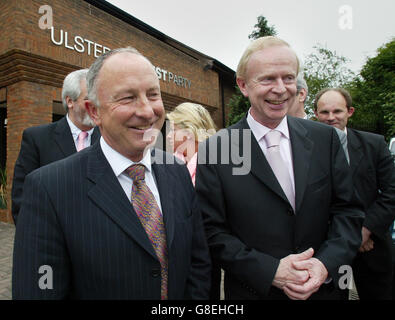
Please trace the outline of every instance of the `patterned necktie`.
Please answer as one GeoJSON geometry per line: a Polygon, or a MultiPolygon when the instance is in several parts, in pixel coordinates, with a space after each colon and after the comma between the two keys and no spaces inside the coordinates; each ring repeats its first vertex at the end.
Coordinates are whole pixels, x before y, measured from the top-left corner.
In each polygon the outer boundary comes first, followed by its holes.
{"type": "Polygon", "coordinates": [[[161,300],[167,300],[168,275],[168,263],[166,237],[165,229],[160,209],[151,191],[148,187],[145,181],[145,166],[140,164],[133,165],[126,169],[127,173],[133,181],[132,194],[132,204],[152,244],[161,266],[161,300]]]}
{"type": "Polygon", "coordinates": [[[280,153],[280,147],[281,131],[271,130],[264,137],[267,144],[267,150],[266,157],[278,181],[291,205],[295,212],[295,195],[292,186],[291,178],[289,173],[288,168],[282,157],[280,153]]]}
{"type": "Polygon", "coordinates": [[[81,131],[78,136],[77,152],[78,152],[85,148],[85,139],[87,138],[88,134],[87,132],[83,131],[81,131]]]}

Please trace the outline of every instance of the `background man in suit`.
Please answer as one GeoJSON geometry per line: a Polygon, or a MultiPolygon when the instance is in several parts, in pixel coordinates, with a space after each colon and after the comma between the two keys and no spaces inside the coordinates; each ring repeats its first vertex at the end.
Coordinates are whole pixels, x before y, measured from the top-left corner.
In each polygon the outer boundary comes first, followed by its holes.
{"type": "Polygon", "coordinates": [[[366,216],[362,229],[362,243],[357,256],[353,264],[353,270],[358,293],[361,299],[391,299],[392,278],[391,241],[390,228],[395,216],[395,170],[391,156],[383,136],[347,128],[348,120],[354,112],[352,105],[352,99],[349,93],[343,88],[326,88],[317,94],[314,105],[316,115],[319,121],[338,128],[347,134],[348,150],[350,161],[350,166],[354,182],[354,186],[363,202],[366,216]]]}
{"type": "Polygon", "coordinates": [[[297,77],[296,82],[296,87],[297,89],[296,94],[297,96],[294,103],[293,104],[289,109],[287,113],[289,115],[295,117],[306,119],[308,119],[307,115],[304,108],[305,101],[307,97],[308,93],[308,87],[306,82],[304,78],[303,71],[300,71],[297,77]]]}
{"type": "Polygon", "coordinates": [[[296,55],[286,42],[274,37],[264,37],[253,41],[243,54],[237,69],[237,82],[243,94],[249,98],[251,107],[246,117],[236,124],[216,134],[199,147],[199,154],[196,184],[209,245],[213,258],[225,271],[225,299],[297,299],[307,299],[314,293],[313,298],[332,298],[334,286],[338,286],[340,265],[351,264],[361,242],[360,228],[363,220],[363,213],[353,193],[351,176],[337,135],[334,129],[316,122],[285,116],[296,97],[296,77],[300,68],[296,55]],[[271,147],[271,141],[266,142],[266,134],[273,135],[272,131],[281,132],[282,139],[271,147]],[[235,174],[236,170],[250,160],[250,170],[246,175],[235,174]],[[281,163],[286,163],[281,171],[275,165],[281,163]],[[242,161],[234,155],[243,155],[242,161]],[[278,152],[279,143],[281,159],[278,152]],[[275,157],[277,161],[270,163],[275,157]]]}
{"type": "Polygon", "coordinates": [[[26,175],[38,168],[50,163],[67,157],[81,149],[88,146],[98,140],[100,134],[98,129],[93,129],[94,125],[86,111],[84,103],[87,97],[86,78],[88,69],[83,69],[72,72],[65,77],[62,90],[62,103],[67,113],[65,117],[56,122],[48,124],[28,128],[23,132],[21,146],[18,158],[15,164],[12,188],[12,213],[15,225],[16,224],[21,204],[23,192],[23,186],[26,175]]]}
{"type": "MultiPolygon", "coordinates": [[[[296,85],[297,87],[297,97],[294,102],[292,106],[288,109],[287,115],[305,119],[309,119],[305,111],[305,102],[308,92],[308,87],[306,82],[304,78],[303,71],[300,71],[297,77],[296,85]]],[[[341,130],[335,127],[334,127],[338,135],[347,160],[349,164],[349,158],[347,144],[347,137],[345,133],[341,130]]]]}
{"type": "Polygon", "coordinates": [[[88,299],[207,299],[209,289],[210,261],[200,212],[189,173],[186,167],[177,163],[173,156],[151,147],[164,121],[165,113],[160,91],[159,81],[151,63],[136,50],[131,48],[124,48],[105,53],[91,65],[88,75],[88,100],[86,104],[89,114],[101,131],[101,139],[91,147],[68,158],[41,168],[26,177],[24,198],[15,237],[13,273],[13,298],[22,299],[40,298],[57,299],[65,298],[88,299]],[[39,285],[40,279],[39,268],[43,265],[49,266],[53,272],[53,290],[42,290],[39,285]]]}

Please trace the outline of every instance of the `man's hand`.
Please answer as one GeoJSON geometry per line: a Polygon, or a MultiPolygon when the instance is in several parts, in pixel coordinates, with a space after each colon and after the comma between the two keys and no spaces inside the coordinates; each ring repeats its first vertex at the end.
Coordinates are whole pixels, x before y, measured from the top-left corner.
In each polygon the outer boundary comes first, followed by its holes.
{"type": "Polygon", "coordinates": [[[287,283],[283,289],[285,294],[291,299],[305,300],[309,298],[313,293],[317,291],[327,278],[328,272],[326,268],[322,262],[316,258],[309,258],[308,260],[300,261],[293,262],[293,266],[296,270],[305,271],[307,270],[309,277],[308,281],[301,284],[291,283],[287,283]]]}
{"type": "Polygon", "coordinates": [[[371,235],[371,231],[368,229],[364,227],[362,227],[362,241],[361,245],[359,249],[359,252],[366,252],[372,250],[374,246],[374,242],[373,241],[370,237],[371,235]]]}
{"type": "Polygon", "coordinates": [[[314,250],[311,248],[299,254],[292,254],[287,256],[281,260],[273,280],[272,285],[278,288],[282,289],[289,283],[301,285],[306,282],[309,278],[309,273],[307,270],[297,269],[294,267],[294,263],[304,261],[309,259],[314,255],[314,250]]]}

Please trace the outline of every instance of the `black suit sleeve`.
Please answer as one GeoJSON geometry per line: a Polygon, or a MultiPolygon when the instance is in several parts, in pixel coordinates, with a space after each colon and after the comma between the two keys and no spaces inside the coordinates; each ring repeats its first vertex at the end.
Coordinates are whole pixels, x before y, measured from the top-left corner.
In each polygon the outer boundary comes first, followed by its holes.
{"type": "Polygon", "coordinates": [[[17,220],[22,201],[23,187],[26,175],[27,175],[34,170],[40,167],[39,151],[35,141],[34,135],[33,135],[31,130],[28,129],[23,131],[21,146],[20,150],[19,155],[15,164],[14,171],[13,181],[11,194],[12,200],[12,214],[15,225],[17,222],[17,220]]]}
{"type": "Polygon", "coordinates": [[[57,220],[53,204],[51,203],[40,169],[27,176],[24,188],[24,201],[19,214],[15,238],[13,257],[12,290],[13,299],[63,299],[68,296],[70,284],[70,264],[62,231],[57,220]]]}
{"type": "Polygon", "coordinates": [[[376,201],[367,209],[366,218],[363,225],[377,236],[383,238],[388,232],[395,218],[395,170],[393,160],[383,137],[381,137],[377,147],[379,152],[378,153],[376,167],[376,176],[378,191],[376,201]]]}
{"type": "Polygon", "coordinates": [[[315,255],[325,266],[329,274],[334,280],[337,286],[338,280],[342,274],[339,274],[339,267],[346,264],[351,265],[352,261],[356,255],[362,241],[361,230],[364,217],[363,206],[353,187],[352,174],[346,161],[344,152],[341,148],[339,138],[333,129],[331,147],[331,160],[332,166],[331,173],[332,197],[330,209],[330,213],[329,228],[326,241],[321,246],[315,255]]]}
{"type": "Polygon", "coordinates": [[[193,233],[191,255],[191,269],[187,281],[186,291],[183,299],[194,299],[192,300],[202,299],[207,300],[209,297],[210,284],[211,264],[207,242],[205,235],[200,209],[197,202],[197,198],[194,192],[192,212],[193,226],[193,233]]]}

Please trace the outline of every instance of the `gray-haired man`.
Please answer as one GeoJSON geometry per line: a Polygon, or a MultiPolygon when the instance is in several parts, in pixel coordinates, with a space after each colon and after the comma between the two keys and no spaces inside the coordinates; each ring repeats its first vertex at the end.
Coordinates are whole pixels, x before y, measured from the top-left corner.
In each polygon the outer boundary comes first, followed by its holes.
{"type": "Polygon", "coordinates": [[[13,182],[12,187],[12,216],[16,225],[17,219],[22,202],[23,186],[26,175],[38,168],[58,160],[65,158],[95,142],[100,137],[100,133],[98,129],[94,129],[95,125],[87,113],[84,105],[84,101],[87,97],[86,78],[88,69],[83,69],[72,72],[65,77],[62,90],[62,102],[67,114],[57,122],[28,128],[24,130],[19,155],[15,165],[13,182]]]}

